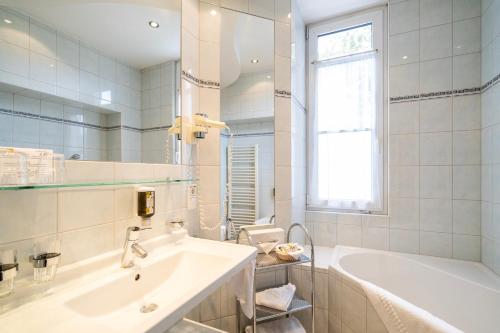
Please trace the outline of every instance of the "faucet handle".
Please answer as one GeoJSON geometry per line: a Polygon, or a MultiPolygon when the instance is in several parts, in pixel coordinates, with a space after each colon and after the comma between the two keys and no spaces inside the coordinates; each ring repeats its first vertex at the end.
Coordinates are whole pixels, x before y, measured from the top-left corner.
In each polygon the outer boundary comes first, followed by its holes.
{"type": "Polygon", "coordinates": [[[141,230],[141,228],[136,226],[130,226],[132,227],[128,227],[127,230],[126,241],[137,241],[139,238],[139,234],[141,230]]]}

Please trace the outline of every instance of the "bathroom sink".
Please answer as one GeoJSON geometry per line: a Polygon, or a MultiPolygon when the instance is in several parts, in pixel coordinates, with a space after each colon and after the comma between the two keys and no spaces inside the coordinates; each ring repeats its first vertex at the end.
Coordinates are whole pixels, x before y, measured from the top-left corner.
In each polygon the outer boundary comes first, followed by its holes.
{"type": "Polygon", "coordinates": [[[211,271],[218,271],[228,263],[229,259],[223,257],[188,251],[183,251],[158,261],[142,268],[132,268],[130,274],[108,282],[68,301],[66,305],[71,309],[78,313],[88,317],[104,316],[135,303],[138,313],[142,306],[146,306],[155,299],[155,295],[164,290],[168,293],[168,298],[158,302],[157,306],[164,306],[166,302],[175,304],[185,291],[185,287],[190,287],[199,283],[201,275],[210,274],[211,271]]]}
{"type": "Polygon", "coordinates": [[[256,255],[256,249],[252,247],[187,237],[181,241],[170,242],[166,241],[159,245],[152,240],[143,244],[148,250],[149,254],[147,258],[136,262],[136,267],[124,269],[120,267],[121,250],[81,263],[74,264],[74,267],[62,267],[56,279],[62,285],[51,288],[47,295],[0,315],[2,333],[46,332],[55,333],[79,332],[110,333],[164,333],[181,319],[194,307],[220,287],[252,261],[256,255]],[[94,267],[99,268],[91,272],[94,267]]]}

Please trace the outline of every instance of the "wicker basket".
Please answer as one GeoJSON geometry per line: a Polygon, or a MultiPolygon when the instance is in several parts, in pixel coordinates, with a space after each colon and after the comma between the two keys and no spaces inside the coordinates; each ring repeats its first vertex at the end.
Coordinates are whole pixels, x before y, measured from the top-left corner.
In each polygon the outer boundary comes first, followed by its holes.
{"type": "Polygon", "coordinates": [[[296,245],[298,249],[292,252],[287,252],[282,249],[288,244],[280,244],[275,247],[275,251],[279,259],[286,261],[296,261],[300,259],[300,255],[304,252],[304,248],[300,245],[296,245]]]}

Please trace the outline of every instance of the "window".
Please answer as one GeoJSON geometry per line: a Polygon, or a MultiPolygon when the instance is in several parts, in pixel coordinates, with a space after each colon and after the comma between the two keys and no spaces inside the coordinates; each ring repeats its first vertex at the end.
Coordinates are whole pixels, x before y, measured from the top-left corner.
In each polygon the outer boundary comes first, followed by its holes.
{"type": "Polygon", "coordinates": [[[379,10],[357,16],[312,27],[309,32],[310,83],[309,148],[309,174],[308,207],[312,209],[326,209],[342,211],[361,211],[380,212],[384,211],[384,101],[383,11],[379,10]]]}

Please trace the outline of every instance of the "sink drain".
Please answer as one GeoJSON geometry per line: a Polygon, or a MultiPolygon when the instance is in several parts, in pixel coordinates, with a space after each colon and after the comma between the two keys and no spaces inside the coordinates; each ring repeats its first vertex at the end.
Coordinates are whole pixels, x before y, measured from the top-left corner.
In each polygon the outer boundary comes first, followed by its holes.
{"type": "Polygon", "coordinates": [[[158,305],[151,303],[152,304],[143,305],[140,309],[141,313],[149,313],[155,311],[158,307],[158,305]]]}

